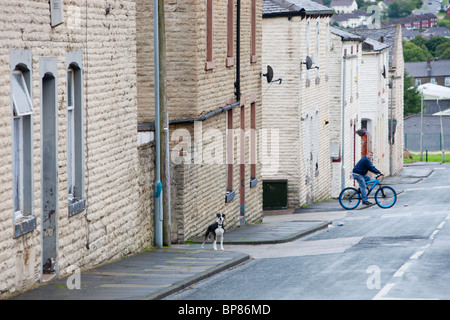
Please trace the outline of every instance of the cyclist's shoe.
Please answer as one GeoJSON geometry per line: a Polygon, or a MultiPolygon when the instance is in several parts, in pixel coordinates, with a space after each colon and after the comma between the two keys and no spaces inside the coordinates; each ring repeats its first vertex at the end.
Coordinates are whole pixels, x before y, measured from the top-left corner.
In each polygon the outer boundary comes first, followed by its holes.
{"type": "Polygon", "coordinates": [[[363,204],[367,205],[371,205],[374,203],[367,201],[363,201],[363,204]]]}

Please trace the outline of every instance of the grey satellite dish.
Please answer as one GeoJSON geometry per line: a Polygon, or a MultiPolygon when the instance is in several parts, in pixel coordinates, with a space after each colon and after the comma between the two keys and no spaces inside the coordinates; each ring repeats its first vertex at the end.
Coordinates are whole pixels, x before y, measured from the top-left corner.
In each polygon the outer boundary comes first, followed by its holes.
{"type": "Polygon", "coordinates": [[[271,66],[269,64],[267,67],[267,73],[263,74],[263,77],[264,75],[267,79],[267,82],[270,83],[272,81],[273,77],[273,70],[271,66]]]}
{"type": "Polygon", "coordinates": [[[312,62],[311,58],[308,56],[306,58],[306,62],[304,62],[302,63],[307,65],[306,66],[307,70],[311,69],[313,63],[312,62]]]}

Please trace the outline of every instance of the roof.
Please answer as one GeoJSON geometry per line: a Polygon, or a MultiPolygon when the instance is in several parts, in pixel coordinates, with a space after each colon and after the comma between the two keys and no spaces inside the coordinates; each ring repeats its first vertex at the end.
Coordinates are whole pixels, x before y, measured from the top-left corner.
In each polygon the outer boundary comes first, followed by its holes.
{"type": "Polygon", "coordinates": [[[434,28],[430,28],[424,31],[422,34],[424,37],[428,35],[433,36],[450,37],[450,30],[444,27],[432,27],[434,28]]]}
{"type": "Polygon", "coordinates": [[[356,0],[332,0],[330,4],[330,7],[343,6],[352,6],[355,1],[356,0]]]}
{"type": "Polygon", "coordinates": [[[390,46],[388,44],[382,43],[370,38],[366,38],[352,33],[335,27],[331,27],[330,32],[338,36],[340,36],[343,41],[357,41],[364,42],[363,46],[363,50],[366,51],[381,51],[389,48],[390,46]]]}
{"type": "Polygon", "coordinates": [[[263,0],[263,18],[272,17],[283,16],[306,15],[331,15],[335,12],[333,10],[325,6],[315,2],[308,0],[263,0]]]}
{"type": "Polygon", "coordinates": [[[405,68],[410,76],[415,78],[419,77],[440,76],[450,76],[450,59],[444,59],[442,60],[435,60],[430,62],[431,70],[431,74],[428,73],[427,66],[427,61],[413,62],[405,62],[405,68]]]}
{"type": "Polygon", "coordinates": [[[364,38],[360,36],[350,33],[341,29],[335,27],[331,27],[330,30],[330,32],[338,36],[340,36],[343,41],[360,41],[360,42],[364,41],[364,38]]]}
{"type": "Polygon", "coordinates": [[[436,99],[443,100],[441,99],[449,100],[450,98],[450,88],[430,83],[428,83],[418,86],[418,91],[422,93],[423,93],[423,98],[429,100],[436,99]]]}
{"type": "Polygon", "coordinates": [[[375,40],[382,43],[387,45],[390,47],[389,54],[389,64],[391,67],[393,56],[393,50],[396,38],[397,30],[397,25],[384,26],[386,27],[368,29],[370,28],[366,28],[352,29],[348,31],[370,39],[375,40]]]}
{"type": "Polygon", "coordinates": [[[358,35],[378,41],[388,45],[388,46],[392,46],[394,44],[396,32],[396,26],[386,26],[388,27],[375,28],[371,29],[365,28],[353,29],[349,30],[349,31],[358,35]]]}
{"type": "Polygon", "coordinates": [[[363,49],[363,51],[381,51],[390,47],[388,44],[377,41],[370,38],[366,38],[364,42],[363,49]]]}
{"type": "Polygon", "coordinates": [[[420,32],[406,29],[407,28],[402,28],[402,36],[405,38],[414,38],[416,36],[421,34],[420,32]]]}

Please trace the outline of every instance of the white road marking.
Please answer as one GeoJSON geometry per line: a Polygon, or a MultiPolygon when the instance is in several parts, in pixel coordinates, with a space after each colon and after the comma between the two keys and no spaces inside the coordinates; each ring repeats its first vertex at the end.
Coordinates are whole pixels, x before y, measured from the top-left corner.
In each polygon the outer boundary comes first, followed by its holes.
{"type": "Polygon", "coordinates": [[[418,251],[409,258],[411,259],[418,259],[424,252],[425,251],[421,250],[419,251],[418,251]]]}
{"type": "Polygon", "coordinates": [[[393,276],[394,277],[399,277],[403,276],[404,272],[410,267],[411,263],[412,262],[407,262],[401,266],[393,276]]]}
{"type": "Polygon", "coordinates": [[[373,300],[377,300],[384,299],[384,297],[395,285],[395,283],[387,283],[377,294],[373,299],[373,300]]]}
{"type": "Polygon", "coordinates": [[[429,239],[432,240],[433,240],[436,235],[439,231],[440,230],[434,230],[432,234],[430,235],[429,239]]]}

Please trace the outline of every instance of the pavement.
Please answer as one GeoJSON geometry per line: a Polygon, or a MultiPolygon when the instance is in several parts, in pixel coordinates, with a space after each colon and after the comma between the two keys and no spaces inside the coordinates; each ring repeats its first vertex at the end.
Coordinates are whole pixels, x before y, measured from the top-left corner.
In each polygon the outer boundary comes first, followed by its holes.
{"type": "MultiPolygon", "coordinates": [[[[306,207],[275,211],[265,211],[261,223],[226,231],[224,241],[224,251],[214,251],[210,242],[205,245],[205,249],[201,248],[201,238],[194,239],[187,244],[161,248],[153,248],[141,253],[91,269],[75,273],[71,275],[41,284],[23,293],[17,294],[8,299],[13,300],[160,300],[217,273],[234,267],[250,260],[251,256],[245,253],[226,251],[227,245],[250,245],[283,243],[297,239],[326,228],[336,219],[344,217],[348,212],[341,207],[337,199],[330,199],[306,207]]],[[[439,164],[418,162],[411,164],[405,164],[404,168],[398,175],[384,178],[382,184],[392,185],[397,193],[402,193],[407,186],[418,182],[429,176],[433,172],[433,168],[439,164]]],[[[365,210],[368,206],[360,205],[356,210],[365,210]]]]}

